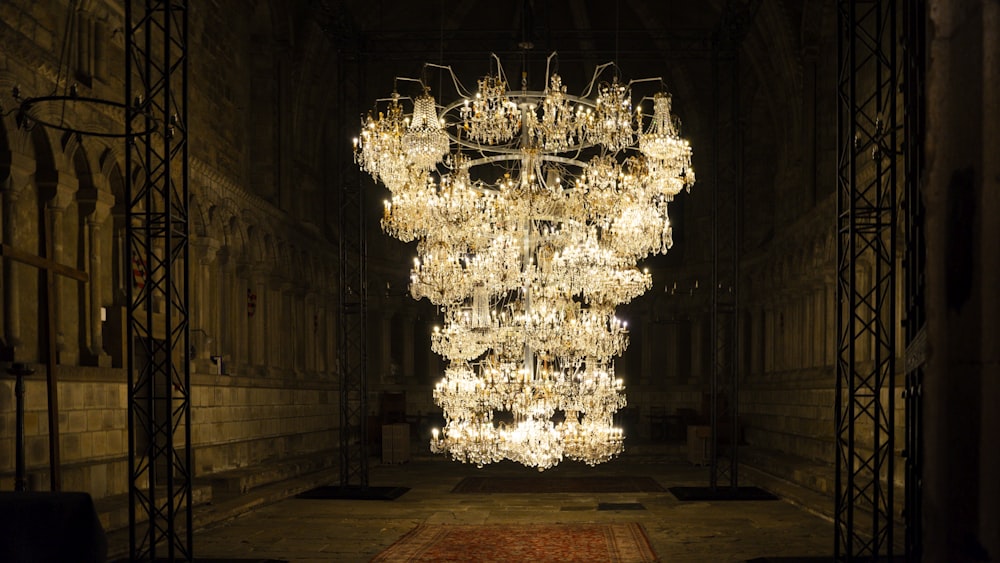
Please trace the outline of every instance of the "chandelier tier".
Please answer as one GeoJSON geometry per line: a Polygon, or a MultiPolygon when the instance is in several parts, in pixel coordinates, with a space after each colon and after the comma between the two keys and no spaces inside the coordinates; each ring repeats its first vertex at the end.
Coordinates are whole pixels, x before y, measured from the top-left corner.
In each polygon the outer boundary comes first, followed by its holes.
{"type": "Polygon", "coordinates": [[[370,112],[354,145],[357,164],[390,191],[382,221],[383,231],[403,241],[417,241],[417,254],[411,270],[410,292],[415,299],[426,298],[441,309],[444,324],[431,335],[431,349],[448,361],[443,377],[434,390],[433,399],[442,409],[447,424],[432,436],[430,449],[479,466],[507,459],[544,470],[567,458],[595,465],[622,452],[624,435],[613,423],[614,414],[626,404],[623,381],[614,374],[614,359],[628,347],[627,325],[615,316],[615,309],[650,289],[651,275],[636,268],[638,259],[668,251],[673,242],[667,204],[694,183],[690,145],[681,137],[669,94],[652,95],[652,114],[643,116],[640,103],[633,109],[632,86],[649,80],[599,82],[596,97],[589,97],[607,65],[599,66],[583,96],[570,95],[558,74],[546,76],[544,91],[510,90],[498,58],[497,73],[479,79],[476,93],[467,92],[452,74],[459,99],[439,107],[426,86],[412,101],[411,114],[404,113],[405,98],[394,92],[383,110],[370,112]]]}

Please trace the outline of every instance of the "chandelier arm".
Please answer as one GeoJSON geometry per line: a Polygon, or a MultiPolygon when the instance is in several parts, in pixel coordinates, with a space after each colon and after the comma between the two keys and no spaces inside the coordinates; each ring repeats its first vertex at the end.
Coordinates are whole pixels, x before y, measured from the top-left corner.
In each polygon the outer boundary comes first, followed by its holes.
{"type": "Polygon", "coordinates": [[[422,85],[420,86],[425,89],[429,88],[425,85],[424,80],[415,78],[402,76],[394,77],[394,81],[401,81],[412,82],[422,85]]]}
{"type": "MultiPolygon", "coordinates": [[[[487,156],[468,161],[470,169],[474,167],[498,162],[511,161],[520,161],[522,157],[520,152],[514,152],[487,156]]],[[[542,154],[537,157],[539,161],[564,164],[580,168],[584,168],[586,164],[573,158],[554,155],[548,155],[542,154]]]]}
{"type": "Polygon", "coordinates": [[[633,79],[628,82],[628,86],[631,86],[635,84],[649,82],[658,82],[662,83],[663,81],[662,77],[647,77],[649,78],[633,79]]]}
{"type": "Polygon", "coordinates": [[[499,57],[496,53],[491,53],[491,57],[496,61],[497,67],[497,72],[499,77],[505,82],[509,84],[509,82],[506,76],[503,66],[499,57]]]}
{"type": "Polygon", "coordinates": [[[546,84],[546,89],[548,89],[549,80],[550,74],[550,66],[552,58],[557,56],[557,52],[553,51],[546,59],[546,68],[544,80],[544,84],[546,84]]]}
{"type": "Polygon", "coordinates": [[[462,85],[454,71],[450,65],[442,65],[434,63],[425,63],[425,67],[429,67],[436,68],[448,71],[449,74],[456,89],[457,94],[462,97],[467,97],[472,94],[462,85]]]}
{"type": "MultiPolygon", "coordinates": [[[[511,91],[510,96],[512,100],[519,102],[543,101],[547,95],[546,91],[528,90],[526,91],[511,91]]],[[[563,97],[575,103],[584,105],[592,109],[596,107],[594,100],[588,99],[590,88],[587,93],[577,96],[572,94],[564,93],[563,97]]],[[[442,116],[457,109],[465,104],[466,100],[460,98],[444,106],[442,110],[442,116]]],[[[398,78],[404,80],[419,81],[415,79],[398,78]]]]}
{"type": "Polygon", "coordinates": [[[592,92],[594,86],[603,70],[610,66],[614,66],[616,64],[613,62],[609,62],[598,66],[595,68],[594,73],[591,80],[582,96],[588,99],[592,92]]]}

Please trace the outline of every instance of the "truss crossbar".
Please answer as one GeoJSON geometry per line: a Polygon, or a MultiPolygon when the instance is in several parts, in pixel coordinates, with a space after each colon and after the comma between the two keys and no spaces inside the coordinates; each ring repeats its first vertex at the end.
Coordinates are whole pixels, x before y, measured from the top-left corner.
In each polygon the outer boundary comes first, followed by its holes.
{"type": "Polygon", "coordinates": [[[895,266],[897,125],[896,0],[842,0],[838,2],[838,87],[837,300],[836,433],[835,558],[839,561],[875,561],[893,556],[893,477],[895,336],[895,266]]]}

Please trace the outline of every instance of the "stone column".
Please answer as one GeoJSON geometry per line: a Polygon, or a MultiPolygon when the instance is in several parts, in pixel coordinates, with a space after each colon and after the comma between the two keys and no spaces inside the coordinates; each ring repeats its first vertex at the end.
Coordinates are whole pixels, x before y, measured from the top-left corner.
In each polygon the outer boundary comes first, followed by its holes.
{"type": "MultiPolygon", "coordinates": [[[[46,210],[50,218],[49,232],[44,234],[48,241],[46,252],[49,259],[61,264],[76,265],[66,254],[64,244],[66,238],[63,233],[65,211],[72,201],[77,188],[77,180],[66,177],[52,182],[40,182],[42,198],[46,205],[46,210]]],[[[79,328],[76,322],[70,323],[69,317],[64,310],[73,295],[74,286],[78,282],[50,273],[54,278],[55,289],[51,306],[54,312],[52,319],[56,328],[56,345],[58,353],[58,363],[65,365],[76,365],[79,359],[79,340],[68,333],[78,333],[79,328]]]]}
{"type": "Polygon", "coordinates": [[[753,376],[760,375],[763,371],[762,367],[763,363],[763,345],[762,336],[764,323],[763,322],[763,310],[757,303],[748,308],[749,312],[748,326],[749,338],[749,375],[753,376]]]}
{"type": "MultiPolygon", "coordinates": [[[[23,195],[35,169],[35,160],[12,153],[8,177],[0,181],[0,205],[2,209],[0,216],[2,223],[2,243],[19,248],[16,226],[23,220],[20,203],[24,199],[23,195]]],[[[3,270],[3,336],[13,358],[22,341],[21,319],[22,315],[19,271],[25,267],[11,260],[0,260],[0,266],[3,270]]]]}
{"type": "Polygon", "coordinates": [[[220,353],[221,347],[219,328],[219,319],[222,313],[220,300],[216,298],[217,294],[213,295],[213,272],[217,271],[213,266],[220,248],[219,240],[209,237],[198,237],[191,240],[193,262],[191,272],[192,291],[191,324],[191,340],[195,350],[195,368],[201,373],[216,373],[218,368],[210,358],[220,353]]]}
{"type": "Polygon", "coordinates": [[[273,304],[273,300],[269,294],[266,278],[267,274],[258,264],[254,269],[250,279],[249,287],[256,296],[256,303],[254,316],[248,319],[247,326],[248,330],[247,341],[249,347],[248,351],[251,359],[250,363],[255,366],[262,367],[269,365],[269,360],[272,353],[270,349],[271,343],[264,339],[264,330],[269,319],[268,315],[269,309],[273,304]]]}
{"type": "Polygon", "coordinates": [[[922,391],[924,458],[922,486],[924,561],[996,561],[1000,556],[1000,454],[996,445],[1000,435],[1000,348],[996,344],[1000,321],[1000,305],[996,291],[1000,276],[1000,254],[997,250],[998,226],[995,219],[1000,207],[1000,171],[995,152],[1000,139],[1000,37],[1000,8],[995,1],[936,0],[928,5],[925,167],[921,192],[926,208],[926,359],[922,391]]]}
{"type": "Polygon", "coordinates": [[[392,362],[392,320],[395,309],[391,307],[384,306],[379,312],[377,319],[378,319],[377,357],[376,369],[379,376],[380,382],[384,384],[392,382],[391,366],[392,362]]]}
{"type": "Polygon", "coordinates": [[[338,323],[339,301],[337,293],[331,293],[326,296],[325,305],[325,320],[322,325],[324,332],[322,336],[322,340],[321,369],[331,376],[339,374],[340,367],[339,364],[338,346],[340,337],[338,332],[341,328],[338,323]]]}
{"type": "Polygon", "coordinates": [[[114,199],[110,193],[94,189],[87,189],[80,192],[77,199],[86,222],[85,244],[84,253],[89,272],[89,279],[86,303],[85,326],[88,348],[85,360],[87,364],[105,367],[111,366],[111,359],[104,350],[102,313],[105,282],[105,270],[103,266],[104,249],[102,247],[102,226],[109,216],[114,199]]]}
{"type": "Polygon", "coordinates": [[[291,316],[291,325],[293,329],[288,336],[288,350],[285,358],[287,367],[296,372],[302,371],[306,340],[311,331],[311,322],[307,322],[304,313],[302,288],[293,284],[286,284],[286,302],[289,307],[286,314],[291,316]]]}
{"type": "Polygon", "coordinates": [[[800,370],[807,367],[807,350],[809,343],[810,330],[808,322],[808,307],[807,292],[799,290],[795,292],[793,323],[792,327],[793,331],[791,334],[794,339],[793,353],[794,357],[791,366],[793,369],[800,370]]]}
{"type": "Polygon", "coordinates": [[[663,346],[662,342],[653,343],[651,336],[653,325],[652,327],[651,317],[648,311],[644,311],[640,316],[641,329],[640,346],[640,373],[638,379],[639,385],[648,385],[651,379],[657,381],[662,380],[665,375],[664,370],[664,366],[658,366],[658,373],[654,375],[651,358],[652,356],[652,349],[654,345],[663,346]]]}
{"type": "Polygon", "coordinates": [[[778,316],[774,304],[770,301],[765,304],[764,313],[762,342],[763,368],[764,373],[775,371],[777,366],[776,359],[776,352],[778,348],[777,336],[778,332],[776,328],[778,316]]]}
{"type": "Polygon", "coordinates": [[[318,303],[318,297],[315,292],[308,289],[304,299],[304,309],[306,324],[306,341],[305,354],[306,360],[304,368],[306,372],[311,373],[317,372],[319,363],[318,354],[320,347],[320,339],[322,319],[321,309],[318,303]]]}
{"type": "Polygon", "coordinates": [[[286,324],[280,324],[288,321],[279,317],[282,307],[282,293],[271,277],[261,273],[257,277],[258,315],[255,319],[253,344],[260,352],[258,363],[266,368],[277,367],[281,365],[281,355],[284,343],[293,328],[286,324]],[[275,326],[283,326],[284,330],[279,334],[268,333],[267,329],[275,326]]]}
{"type": "MultiPolygon", "coordinates": [[[[247,306],[247,295],[249,291],[253,291],[253,287],[248,264],[242,262],[235,264],[230,276],[231,282],[224,290],[229,292],[231,309],[232,345],[233,363],[248,367],[253,364],[251,354],[247,345],[250,331],[250,326],[254,319],[248,315],[247,306]]],[[[244,369],[242,375],[248,370],[244,369]]]]}
{"type": "Polygon", "coordinates": [[[659,345],[664,347],[665,353],[665,365],[661,366],[664,372],[664,376],[653,381],[653,385],[656,390],[664,390],[669,387],[668,380],[675,381],[679,381],[683,379],[682,374],[679,373],[678,350],[678,323],[668,321],[657,326],[658,332],[661,336],[661,341],[659,345]]]}
{"type": "Polygon", "coordinates": [[[812,329],[811,348],[810,352],[811,358],[811,362],[810,367],[821,367],[824,363],[824,340],[828,337],[825,333],[825,324],[823,296],[824,288],[822,284],[813,285],[813,289],[810,295],[810,307],[812,318],[812,329]]]}
{"type": "Polygon", "coordinates": [[[314,327],[313,316],[306,308],[306,288],[301,285],[295,285],[292,294],[297,321],[298,334],[292,338],[296,345],[296,350],[293,358],[292,367],[298,373],[308,370],[308,360],[311,347],[310,343],[314,334],[314,327]]]}
{"type": "Polygon", "coordinates": [[[325,367],[323,359],[324,349],[326,345],[325,340],[326,313],[325,309],[321,304],[321,296],[317,294],[313,294],[311,303],[314,317],[313,324],[311,359],[311,365],[310,369],[316,372],[320,372],[324,371],[325,367]]]}
{"type": "Polygon", "coordinates": [[[216,354],[223,356],[223,362],[233,362],[232,353],[232,332],[233,322],[232,307],[230,302],[231,272],[232,268],[227,249],[221,248],[217,251],[215,264],[213,268],[214,276],[214,283],[211,289],[211,295],[217,302],[217,315],[213,322],[214,332],[216,340],[216,354]]]}
{"type": "Polygon", "coordinates": [[[414,363],[415,357],[414,327],[415,317],[412,307],[406,306],[403,313],[400,318],[401,322],[402,334],[401,374],[404,381],[411,381],[415,376],[415,367],[414,363]]]}

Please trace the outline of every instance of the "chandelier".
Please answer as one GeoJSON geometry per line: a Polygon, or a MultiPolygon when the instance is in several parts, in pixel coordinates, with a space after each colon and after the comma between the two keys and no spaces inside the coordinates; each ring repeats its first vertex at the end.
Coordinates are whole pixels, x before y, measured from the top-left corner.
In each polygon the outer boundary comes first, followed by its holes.
{"type": "Polygon", "coordinates": [[[622,452],[624,436],[612,418],[626,403],[623,380],[615,376],[614,361],[628,346],[627,325],[615,316],[616,309],[651,288],[651,275],[636,268],[640,258],[665,252],[674,244],[667,209],[674,197],[694,183],[690,144],[681,138],[669,95],[659,91],[651,97],[652,113],[644,116],[641,102],[633,107],[633,86],[653,80],[598,82],[609,64],[599,66],[583,95],[570,95],[559,74],[546,74],[544,91],[510,89],[498,57],[495,71],[479,80],[476,93],[467,91],[451,73],[459,97],[448,105],[438,105],[427,87],[410,100],[395,92],[364,119],[355,146],[355,162],[390,191],[381,223],[385,233],[405,242],[418,241],[410,278],[410,294],[416,299],[426,298],[440,308],[444,322],[431,335],[431,348],[448,362],[442,378],[433,391],[434,402],[443,409],[445,428],[432,431],[431,450],[478,466],[507,459],[544,470],[567,458],[597,465],[622,452]]]}

